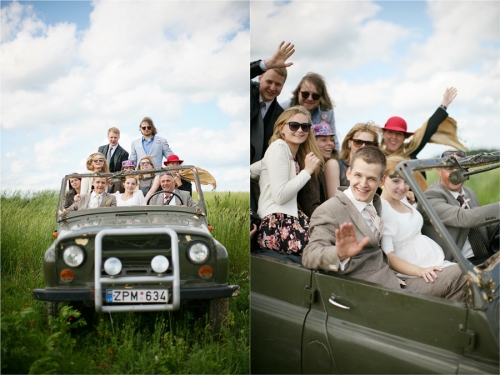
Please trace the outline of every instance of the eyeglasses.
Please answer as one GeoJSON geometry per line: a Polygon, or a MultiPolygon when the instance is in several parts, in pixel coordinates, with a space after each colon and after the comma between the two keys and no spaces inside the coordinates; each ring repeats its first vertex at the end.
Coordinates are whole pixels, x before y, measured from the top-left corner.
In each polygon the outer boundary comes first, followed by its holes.
{"type": "Polygon", "coordinates": [[[153,128],[150,126],[142,126],[141,129],[143,130],[147,130],[145,129],[150,130],[153,128]]]}
{"type": "Polygon", "coordinates": [[[441,156],[442,158],[450,156],[456,155],[457,157],[464,158],[466,157],[466,153],[463,151],[457,150],[453,150],[455,151],[447,151],[443,152],[441,156]]]}
{"type": "Polygon", "coordinates": [[[287,123],[291,131],[298,131],[299,128],[302,128],[302,131],[305,132],[309,132],[311,127],[311,124],[307,123],[289,122],[287,123]]]}
{"type": "Polygon", "coordinates": [[[375,141],[369,141],[358,139],[350,139],[352,140],[355,147],[361,147],[363,145],[369,146],[373,146],[375,145],[375,141]]]}
{"type": "Polygon", "coordinates": [[[316,93],[312,93],[305,91],[301,91],[301,95],[303,99],[308,99],[311,94],[313,100],[319,100],[321,96],[320,95],[316,93]]]}
{"type": "Polygon", "coordinates": [[[140,165],[143,166],[147,165],[151,165],[152,164],[148,161],[143,161],[145,162],[140,162],[140,165]]]}
{"type": "Polygon", "coordinates": [[[91,160],[95,163],[99,163],[98,162],[100,163],[105,161],[105,159],[101,158],[99,159],[95,159],[91,160]]]}

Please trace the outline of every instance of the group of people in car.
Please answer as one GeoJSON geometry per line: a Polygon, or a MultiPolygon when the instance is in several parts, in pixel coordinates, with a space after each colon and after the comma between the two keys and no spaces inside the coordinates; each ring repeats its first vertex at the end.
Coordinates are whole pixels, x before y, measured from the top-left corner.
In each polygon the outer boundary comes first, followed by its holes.
{"type": "Polygon", "coordinates": [[[194,206],[191,182],[182,177],[178,170],[158,173],[150,170],[161,167],[162,159],[166,159],[162,164],[168,167],[180,166],[184,161],[172,152],[165,138],[157,136],[156,128],[151,118],[145,116],[140,123],[139,127],[142,137],[132,142],[130,156],[128,152],[119,145],[120,133],[119,129],[113,127],[108,130],[108,136],[109,144],[100,146],[97,152],[90,154],[86,163],[87,173],[109,173],[133,171],[144,171],[144,173],[131,175],[124,174],[121,182],[112,184],[110,178],[100,177],[76,177],[68,180],[68,187],[63,204],[64,210],[71,211],[101,207],[142,205],[146,205],[149,200],[149,205],[177,205],[194,206]],[[163,191],[161,194],[154,194],[163,191]]]}
{"type": "MultiPolygon", "coordinates": [[[[398,116],[390,117],[382,128],[370,122],[357,124],[346,134],[340,150],[333,114],[333,106],[322,77],[315,73],[308,73],[293,92],[290,100],[280,104],[276,100],[286,80],[286,68],[292,65],[286,60],[295,52],[293,44],[283,42],[271,58],[251,63],[251,78],[259,76],[258,82],[251,81],[251,161],[250,174],[252,181],[251,207],[260,217],[252,226],[253,250],[280,259],[303,264],[307,268],[339,272],[357,278],[432,295],[463,301],[466,297],[463,287],[466,281],[450,254],[445,254],[424,212],[418,206],[407,182],[396,170],[396,165],[406,159],[415,159],[428,142],[440,143],[452,147],[442,157],[464,158],[466,149],[457,138],[457,123],[447,114],[447,108],[457,95],[455,87],[446,89],[441,104],[430,118],[414,133],[408,132],[406,120],[398,116]],[[422,235],[423,226],[428,236],[422,235]]],[[[498,225],[499,203],[480,207],[474,193],[460,184],[454,185],[448,181],[449,170],[441,170],[438,182],[429,187],[423,174],[414,174],[416,180],[446,225],[451,228],[462,227],[464,234],[456,235],[457,243],[465,257],[476,265],[489,256],[487,245],[488,232],[498,225]],[[482,249],[467,235],[481,225],[482,249]],[[457,203],[455,195],[466,196],[470,205],[457,203]]]]}

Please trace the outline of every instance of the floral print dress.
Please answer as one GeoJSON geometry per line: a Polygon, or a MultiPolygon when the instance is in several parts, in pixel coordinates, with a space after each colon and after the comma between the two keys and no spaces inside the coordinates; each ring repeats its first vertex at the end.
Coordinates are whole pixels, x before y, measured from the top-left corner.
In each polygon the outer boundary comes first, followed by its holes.
{"type": "MultiPolygon", "coordinates": [[[[257,241],[261,249],[266,250],[273,250],[283,254],[302,255],[302,252],[309,240],[309,219],[302,211],[298,210],[298,217],[282,213],[273,213],[262,218],[259,227],[257,241]]],[[[294,158],[296,174],[300,173],[300,166],[294,158]]]]}

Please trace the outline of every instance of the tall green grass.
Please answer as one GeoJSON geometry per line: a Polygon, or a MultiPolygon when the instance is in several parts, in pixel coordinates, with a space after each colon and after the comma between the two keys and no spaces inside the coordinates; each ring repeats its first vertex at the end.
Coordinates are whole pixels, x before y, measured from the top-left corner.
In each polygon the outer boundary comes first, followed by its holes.
{"type": "Polygon", "coordinates": [[[212,235],[228,249],[230,264],[230,282],[240,284],[241,290],[240,295],[231,299],[227,329],[223,328],[220,336],[216,337],[209,330],[206,316],[192,309],[184,309],[170,313],[135,313],[86,315],[87,325],[71,335],[66,324],[69,318],[74,323],[82,319],[75,310],[67,306],[59,321],[51,321],[48,326],[43,302],[32,300],[32,289],[44,287],[42,271],[43,254],[53,241],[52,232],[57,228],[55,217],[58,194],[52,191],[27,193],[4,192],[0,198],[1,210],[2,332],[2,373],[145,373],[249,373],[249,367],[249,226],[248,216],[249,198],[248,193],[204,193],[207,206],[207,217],[213,228],[212,235]]]}

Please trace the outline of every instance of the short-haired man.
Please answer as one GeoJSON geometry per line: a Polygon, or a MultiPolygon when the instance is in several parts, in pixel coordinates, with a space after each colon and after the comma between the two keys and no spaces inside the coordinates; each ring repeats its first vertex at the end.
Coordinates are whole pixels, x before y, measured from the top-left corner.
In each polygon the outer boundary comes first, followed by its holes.
{"type": "MultiPolygon", "coordinates": [[[[490,232],[496,229],[499,221],[500,213],[500,206],[498,202],[492,203],[484,206],[480,206],[477,196],[469,187],[463,186],[463,182],[454,185],[449,179],[449,175],[454,171],[449,169],[438,170],[439,180],[432,184],[424,193],[464,256],[473,264],[480,264],[490,256],[487,248],[490,232]]],[[[439,244],[445,252],[445,259],[454,260],[452,254],[446,250],[443,240],[432,226],[428,217],[420,204],[417,208],[424,216],[423,234],[431,238],[439,244]]],[[[440,157],[449,157],[454,156],[458,159],[466,157],[465,152],[458,150],[447,150],[440,157]]]]}
{"type": "Polygon", "coordinates": [[[108,135],[109,144],[98,147],[98,152],[99,152],[106,156],[108,166],[111,173],[113,173],[121,170],[122,164],[123,161],[128,160],[129,153],[119,145],[120,134],[120,130],[115,127],[111,127],[108,131],[108,135]]]}
{"type": "Polygon", "coordinates": [[[161,137],[157,136],[157,130],[152,119],[148,117],[144,117],[140,123],[139,127],[142,137],[132,142],[131,148],[130,159],[133,160],[136,165],[138,161],[147,156],[151,156],[154,164],[154,168],[162,168],[162,160],[164,156],[166,158],[174,152],[172,152],[166,139],[161,137]]]}
{"type": "MultiPolygon", "coordinates": [[[[380,240],[383,229],[380,218],[382,206],[376,191],[384,182],[384,174],[386,162],[383,152],[379,148],[369,146],[359,149],[354,155],[346,174],[351,186],[337,189],[336,196],[319,206],[312,215],[310,223],[310,240],[303,253],[302,260],[304,267],[312,269],[320,269],[337,272],[356,278],[400,289],[400,281],[389,267],[386,257],[380,247],[380,240]]],[[[461,290],[466,281],[462,276],[450,267],[444,267],[435,283],[428,283],[422,278],[406,279],[404,288],[415,292],[464,301],[467,295],[461,290]]]]}
{"type": "Polygon", "coordinates": [[[175,182],[173,174],[169,172],[160,175],[160,183],[162,190],[167,191],[162,194],[158,194],[152,197],[149,205],[167,205],[171,206],[175,205],[179,206],[181,205],[191,207],[195,205],[195,202],[191,198],[188,192],[175,189],[175,182]],[[171,192],[176,193],[171,195],[171,192]]]}
{"type": "Polygon", "coordinates": [[[82,210],[101,207],[112,207],[117,205],[116,198],[115,196],[106,192],[105,190],[108,184],[107,182],[107,178],[101,177],[93,177],[93,183],[94,189],[91,193],[87,194],[82,194],[79,200],[68,207],[66,211],[73,211],[82,210]]]}
{"type": "Polygon", "coordinates": [[[293,44],[282,42],[273,56],[265,61],[261,60],[250,63],[251,79],[259,76],[258,83],[251,80],[250,90],[251,92],[250,98],[251,148],[251,163],[261,160],[268,146],[269,140],[272,136],[275,122],[283,110],[276,99],[281,92],[287,77],[287,72],[286,68],[294,63],[286,63],[286,60],[295,52],[293,44]]]}

